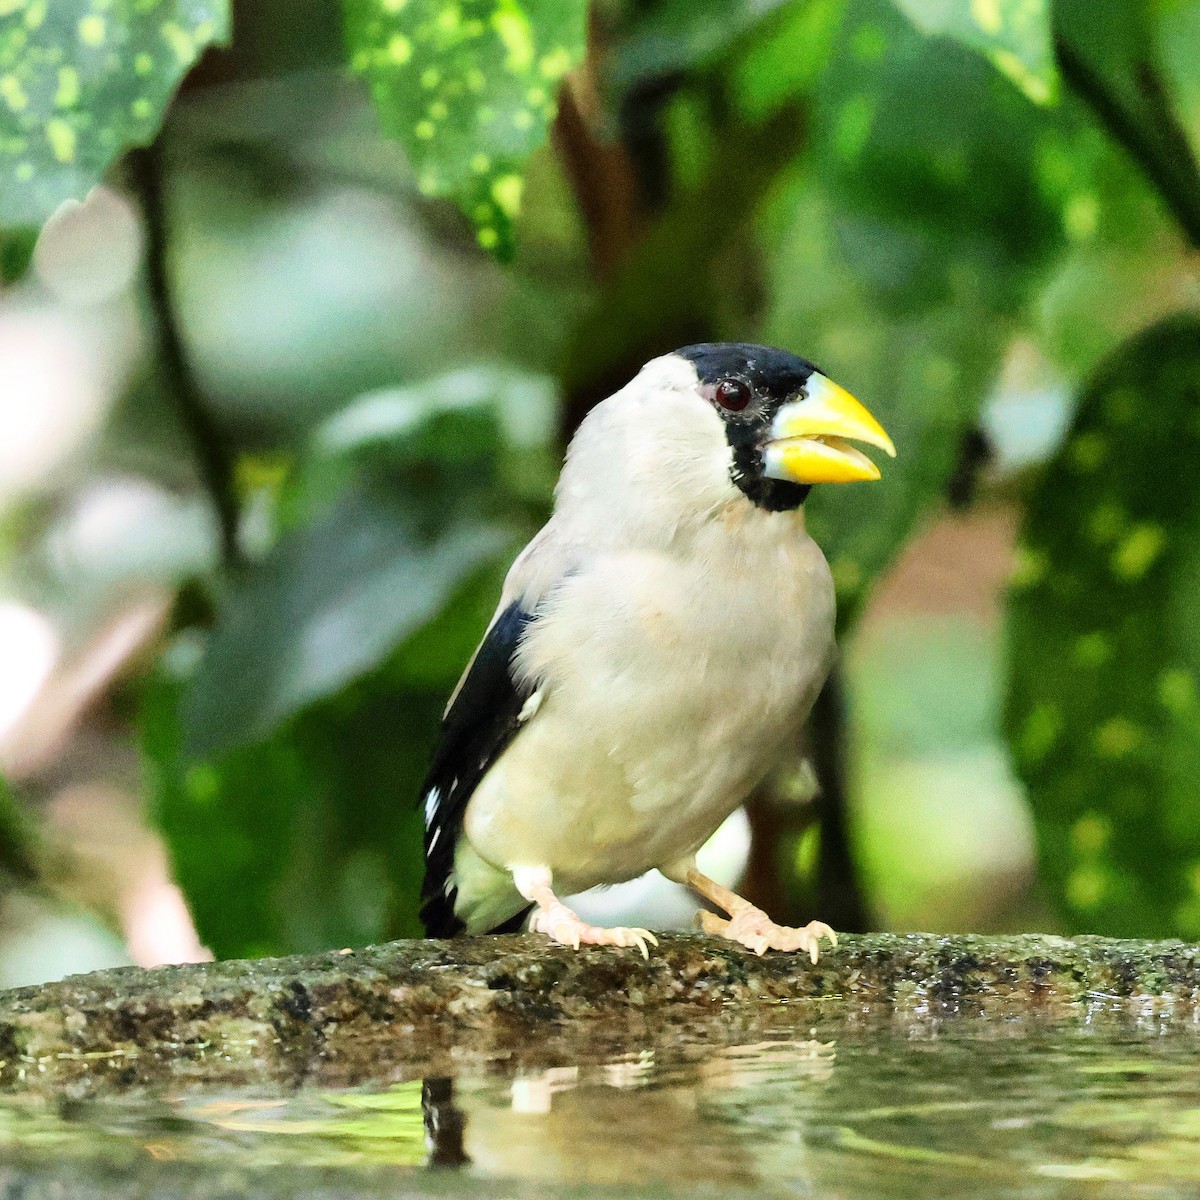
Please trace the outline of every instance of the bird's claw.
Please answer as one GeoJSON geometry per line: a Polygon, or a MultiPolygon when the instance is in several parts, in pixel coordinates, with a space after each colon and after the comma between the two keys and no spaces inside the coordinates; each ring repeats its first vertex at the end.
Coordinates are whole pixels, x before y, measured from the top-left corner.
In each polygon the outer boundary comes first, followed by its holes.
{"type": "Polygon", "coordinates": [[[542,932],[559,944],[570,946],[577,951],[582,944],[597,945],[607,945],[626,948],[636,947],[648,961],[649,955],[648,944],[658,946],[658,940],[650,930],[634,927],[621,927],[607,928],[590,925],[583,921],[564,905],[560,904],[551,908],[538,908],[531,919],[529,928],[533,931],[542,932]]]}
{"type": "Polygon", "coordinates": [[[650,957],[647,943],[657,946],[658,942],[656,937],[651,931],[638,927],[618,927],[610,930],[599,929],[599,933],[616,935],[613,940],[596,944],[609,944],[630,947],[636,946],[646,960],[650,957]]]}
{"type": "Polygon", "coordinates": [[[813,964],[819,961],[819,944],[822,937],[827,938],[833,948],[837,946],[837,936],[834,930],[824,922],[814,921],[801,928],[778,925],[759,909],[749,905],[727,920],[707,911],[699,913],[700,924],[704,932],[734,940],[761,956],[769,949],[784,951],[806,950],[813,964]]]}

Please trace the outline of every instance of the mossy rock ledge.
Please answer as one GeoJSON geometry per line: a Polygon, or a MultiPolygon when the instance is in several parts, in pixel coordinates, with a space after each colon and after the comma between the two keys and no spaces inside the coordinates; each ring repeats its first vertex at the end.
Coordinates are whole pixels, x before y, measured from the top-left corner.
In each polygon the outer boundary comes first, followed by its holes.
{"type": "Polygon", "coordinates": [[[404,1075],[452,1073],[473,1062],[552,1063],[565,1055],[602,1054],[637,1039],[755,1028],[770,1012],[791,1014],[798,1026],[848,1022],[927,1023],[956,1015],[1010,1022],[1021,1016],[1058,1022],[1108,1014],[1189,1024],[1200,1019],[1200,946],[1174,942],[1124,941],[1097,938],[876,935],[847,937],[814,966],[803,956],[772,953],[760,958],[727,942],[682,934],[665,936],[646,962],[636,951],[592,948],[572,952],[532,936],[482,937],[445,942],[415,940],[317,955],[160,968],[112,970],[0,993],[0,1090],[78,1096],[160,1084],[353,1084],[402,1069],[404,1075]]]}

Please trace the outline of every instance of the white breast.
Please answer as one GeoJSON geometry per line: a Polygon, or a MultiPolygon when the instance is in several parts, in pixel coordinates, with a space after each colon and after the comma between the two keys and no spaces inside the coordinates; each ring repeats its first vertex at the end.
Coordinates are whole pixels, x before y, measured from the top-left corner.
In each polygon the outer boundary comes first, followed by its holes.
{"type": "Polygon", "coordinates": [[[541,684],[536,714],[478,787],[467,809],[465,833],[476,854],[496,866],[549,865],[562,892],[628,879],[696,850],[774,764],[803,721],[827,672],[833,648],[834,595],[827,565],[796,514],[766,514],[739,497],[701,527],[667,546],[600,553],[558,587],[526,639],[517,665],[541,684]]]}

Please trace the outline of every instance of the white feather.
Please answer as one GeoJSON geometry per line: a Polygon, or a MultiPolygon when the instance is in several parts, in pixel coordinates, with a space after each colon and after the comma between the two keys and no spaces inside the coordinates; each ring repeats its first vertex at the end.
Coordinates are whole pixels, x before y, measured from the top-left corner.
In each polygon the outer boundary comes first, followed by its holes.
{"type": "Polygon", "coordinates": [[[435,786],[430,788],[425,796],[424,803],[424,807],[425,823],[427,828],[431,826],[440,802],[441,796],[440,789],[435,786]]]}

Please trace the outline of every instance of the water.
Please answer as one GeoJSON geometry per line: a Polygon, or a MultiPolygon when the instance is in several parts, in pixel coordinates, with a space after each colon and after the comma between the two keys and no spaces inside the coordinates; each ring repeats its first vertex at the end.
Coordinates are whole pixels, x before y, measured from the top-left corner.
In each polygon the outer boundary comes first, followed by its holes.
{"type": "Polygon", "coordinates": [[[119,1095],[97,1100],[27,1099],[0,1102],[0,1161],[26,1166],[101,1160],[132,1180],[146,1167],[167,1165],[202,1172],[234,1161],[252,1169],[321,1169],[343,1195],[379,1195],[379,1167],[393,1186],[416,1187],[436,1174],[438,1191],[476,1195],[489,1180],[583,1186],[586,1193],[835,1197],[1147,1197],[1200,1195],[1200,1064],[1195,1031],[1121,1018],[1046,1027],[1030,1019],[947,1018],[922,1025],[824,1020],[816,1027],[803,1025],[785,1008],[766,1013],[759,1027],[727,1043],[676,1037],[666,1044],[630,1045],[622,1053],[525,1070],[518,1059],[474,1063],[451,1081],[424,1083],[394,1065],[360,1087],[342,1090],[300,1086],[285,1094],[260,1089],[119,1095]],[[426,1119],[438,1125],[433,1154],[451,1169],[429,1172],[426,1119]]]}

